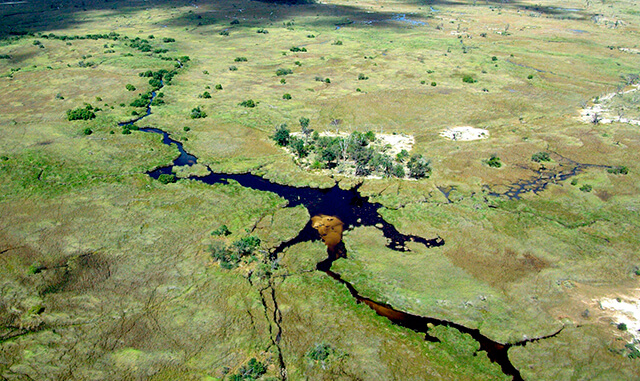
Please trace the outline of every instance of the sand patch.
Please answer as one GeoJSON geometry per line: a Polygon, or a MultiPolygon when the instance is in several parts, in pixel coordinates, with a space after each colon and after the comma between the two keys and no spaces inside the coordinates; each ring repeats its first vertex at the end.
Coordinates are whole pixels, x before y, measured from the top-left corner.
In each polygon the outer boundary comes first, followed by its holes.
{"type": "Polygon", "coordinates": [[[610,317],[615,324],[624,323],[627,327],[626,331],[636,340],[640,340],[640,304],[637,299],[621,298],[614,299],[604,298],[599,301],[599,304],[606,316],[610,317]]]}
{"type": "Polygon", "coordinates": [[[605,124],[616,122],[625,123],[635,125],[640,125],[640,119],[635,119],[627,118],[622,115],[613,115],[611,111],[607,106],[607,105],[616,95],[633,93],[640,90],[640,83],[631,88],[621,92],[615,92],[593,99],[590,106],[587,106],[580,110],[580,120],[586,123],[605,124]]]}
{"type": "Polygon", "coordinates": [[[444,130],[440,133],[440,136],[456,141],[470,141],[475,140],[484,139],[489,137],[489,133],[487,130],[468,126],[458,127],[448,128],[444,130]]]}

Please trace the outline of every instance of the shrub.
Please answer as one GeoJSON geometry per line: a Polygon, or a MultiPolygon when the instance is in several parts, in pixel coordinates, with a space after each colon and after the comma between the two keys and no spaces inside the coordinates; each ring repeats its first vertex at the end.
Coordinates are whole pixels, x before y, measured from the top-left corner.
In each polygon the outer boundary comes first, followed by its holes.
{"type": "Polygon", "coordinates": [[[549,153],[545,152],[539,152],[534,154],[533,153],[531,160],[535,162],[547,162],[551,161],[551,159],[549,153]]]}
{"type": "Polygon", "coordinates": [[[205,91],[201,96],[201,98],[203,98],[207,99],[211,98],[211,94],[209,92],[205,91]]]}
{"type": "Polygon", "coordinates": [[[290,131],[287,127],[287,123],[279,125],[276,129],[275,132],[272,138],[278,146],[285,147],[289,145],[291,139],[290,135],[290,131]]]}
{"type": "Polygon", "coordinates": [[[240,24],[239,20],[235,19],[229,23],[231,24],[229,25],[236,25],[240,24]]]}
{"type": "Polygon", "coordinates": [[[307,49],[303,47],[302,48],[294,46],[289,49],[292,52],[307,52],[307,49]]]}
{"type": "Polygon", "coordinates": [[[592,190],[592,186],[588,184],[584,184],[583,186],[579,188],[582,192],[591,192],[592,190]]]}
{"type": "Polygon", "coordinates": [[[232,71],[237,71],[238,69],[235,65],[231,65],[230,67],[229,65],[229,70],[232,71]]]}
{"type": "Polygon", "coordinates": [[[224,224],[212,232],[211,235],[218,236],[227,236],[233,233],[228,229],[228,227],[224,224]]]}
{"type": "Polygon", "coordinates": [[[207,118],[206,117],[207,115],[199,106],[194,108],[191,111],[190,117],[193,119],[207,118]]]}
{"type": "Polygon", "coordinates": [[[216,84],[215,87],[216,90],[222,90],[223,88],[221,84],[216,84]]]}
{"type": "Polygon", "coordinates": [[[286,79],[285,78],[281,78],[280,81],[281,84],[286,84],[286,79]]]}
{"type": "Polygon", "coordinates": [[[163,38],[163,42],[165,43],[169,43],[177,41],[173,38],[170,38],[166,37],[168,38],[163,38]]]}
{"type": "Polygon", "coordinates": [[[219,35],[225,36],[229,36],[229,32],[226,30],[222,30],[224,31],[219,32],[219,35]]]}
{"type": "Polygon", "coordinates": [[[205,75],[209,75],[209,74],[208,70],[204,70],[201,72],[205,75]]]}
{"type": "Polygon", "coordinates": [[[370,142],[374,142],[376,140],[375,133],[372,131],[367,131],[364,135],[365,138],[370,142]]]}
{"type": "Polygon", "coordinates": [[[324,82],[324,78],[319,76],[316,76],[315,79],[315,81],[324,82]]]}
{"type": "Polygon", "coordinates": [[[496,61],[499,59],[495,56],[492,56],[491,60],[495,62],[496,61]]]}
{"type": "Polygon", "coordinates": [[[535,77],[531,74],[527,76],[527,79],[531,80],[532,79],[535,77]]]}
{"type": "Polygon", "coordinates": [[[422,155],[418,154],[411,157],[407,166],[409,170],[409,175],[412,177],[417,179],[422,178],[428,178],[432,170],[431,171],[430,165],[430,161],[426,160],[422,155]]]}
{"type": "Polygon", "coordinates": [[[265,28],[261,28],[259,29],[255,32],[262,34],[267,34],[269,33],[268,30],[264,29],[265,28]]]}
{"type": "Polygon", "coordinates": [[[245,100],[239,103],[239,105],[245,107],[249,108],[253,108],[257,106],[257,102],[255,102],[251,99],[247,99],[249,100],[245,100]]]}
{"type": "Polygon", "coordinates": [[[135,91],[136,89],[136,87],[135,86],[131,84],[127,84],[126,87],[127,90],[130,91],[135,91]]]}
{"type": "Polygon", "coordinates": [[[615,166],[617,167],[608,168],[607,171],[608,173],[615,174],[621,174],[625,175],[629,172],[627,167],[625,166],[615,166]]]}
{"type": "Polygon", "coordinates": [[[96,116],[94,112],[92,111],[92,107],[89,105],[85,106],[87,107],[82,108],[78,108],[71,110],[67,110],[67,117],[69,121],[80,120],[87,120],[94,119],[96,116]]]}
{"type": "Polygon", "coordinates": [[[500,168],[502,165],[500,158],[495,155],[492,155],[486,162],[487,165],[491,167],[498,168],[500,168]]]}
{"type": "Polygon", "coordinates": [[[627,329],[627,325],[624,323],[621,323],[617,324],[617,329],[622,331],[626,331],[627,329]]]}
{"type": "Polygon", "coordinates": [[[295,65],[300,67],[301,65],[302,67],[302,63],[299,61],[295,61],[294,63],[295,65]]]}
{"type": "Polygon", "coordinates": [[[409,156],[409,154],[407,150],[403,149],[396,155],[396,161],[400,162],[404,162],[409,156]]]}
{"type": "Polygon", "coordinates": [[[343,45],[343,42],[341,40],[337,40],[333,42],[332,45],[336,45],[338,46],[343,45]]]}
{"type": "Polygon", "coordinates": [[[160,89],[163,85],[161,80],[154,78],[153,78],[149,80],[149,84],[151,85],[154,90],[160,89]]]}
{"type": "Polygon", "coordinates": [[[431,86],[435,87],[436,85],[437,87],[437,84],[434,80],[432,83],[431,81],[431,86]]]}
{"type": "Polygon", "coordinates": [[[238,371],[238,373],[231,375],[229,379],[231,381],[256,380],[260,378],[267,370],[266,365],[259,361],[254,358],[252,358],[247,364],[242,366],[238,371]]]}
{"type": "Polygon", "coordinates": [[[317,344],[314,348],[307,352],[306,356],[312,360],[317,361],[323,361],[327,359],[334,351],[329,344],[317,344]]]}
{"type": "Polygon", "coordinates": [[[89,128],[85,128],[83,131],[84,135],[90,135],[94,132],[89,128]]]}
{"type": "Polygon", "coordinates": [[[157,106],[165,104],[165,101],[162,99],[157,97],[149,104],[152,106],[157,106]]]}
{"type": "Polygon", "coordinates": [[[234,60],[234,62],[246,62],[248,61],[246,57],[236,57],[234,60]]]}
{"type": "Polygon", "coordinates": [[[184,125],[183,130],[186,132],[190,131],[190,127],[186,126],[185,127],[184,125]]]}
{"type": "Polygon", "coordinates": [[[327,78],[323,81],[328,84],[332,82],[331,81],[330,78],[327,78]]]}
{"type": "Polygon", "coordinates": [[[289,93],[285,93],[282,97],[284,100],[288,100],[292,99],[292,97],[289,93]]]}
{"type": "Polygon", "coordinates": [[[358,76],[358,80],[368,80],[369,78],[369,77],[365,75],[362,73],[361,72],[358,76]]]}
{"type": "Polygon", "coordinates": [[[478,82],[470,75],[464,75],[462,79],[463,82],[468,83],[473,83],[478,82]]]}
{"type": "Polygon", "coordinates": [[[172,174],[160,174],[158,178],[158,182],[159,181],[163,184],[174,183],[177,181],[176,176],[172,174]]]}
{"type": "Polygon", "coordinates": [[[280,68],[276,70],[276,75],[279,76],[283,76],[291,74],[293,74],[293,71],[290,69],[286,69],[280,68]]]}

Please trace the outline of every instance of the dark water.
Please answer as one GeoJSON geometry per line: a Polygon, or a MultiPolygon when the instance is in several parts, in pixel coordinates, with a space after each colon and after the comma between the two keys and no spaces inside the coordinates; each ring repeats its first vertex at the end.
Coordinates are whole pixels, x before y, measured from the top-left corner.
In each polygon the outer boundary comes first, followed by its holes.
{"type": "MultiPolygon", "coordinates": [[[[453,322],[410,314],[362,296],[358,292],[353,285],[331,270],[334,261],[347,256],[347,250],[341,239],[343,228],[347,230],[359,226],[374,226],[380,230],[388,240],[387,247],[397,251],[409,251],[404,244],[409,241],[418,242],[427,247],[443,246],[445,242],[440,236],[428,239],[422,237],[402,234],[392,225],[386,222],[378,213],[381,205],[370,201],[358,193],[358,187],[347,190],[340,189],[337,185],[329,189],[299,188],[272,183],[258,176],[250,174],[228,174],[212,173],[203,177],[190,177],[189,179],[209,184],[225,183],[232,180],[247,188],[275,193],[287,200],[290,207],[303,205],[315,219],[329,216],[339,221],[340,240],[334,241],[325,240],[328,247],[328,257],[317,264],[317,270],[325,273],[346,287],[355,299],[371,308],[379,315],[388,319],[393,323],[425,334],[425,341],[440,342],[437,338],[429,335],[429,325],[444,325],[468,334],[479,343],[480,350],[486,352],[490,360],[500,365],[503,372],[517,380],[523,380],[520,374],[507,357],[509,348],[557,335],[560,331],[545,337],[504,344],[496,342],[481,334],[478,329],[471,329],[453,322]]],[[[169,134],[159,129],[146,127],[138,130],[161,135],[164,144],[175,145],[180,154],[170,166],[159,168],[148,173],[155,180],[162,174],[171,174],[174,166],[190,166],[197,163],[197,157],[186,152],[182,143],[171,138],[169,134]]],[[[297,243],[322,239],[317,226],[310,221],[296,237],[280,245],[271,255],[273,260],[277,259],[278,254],[297,243]]],[[[528,188],[530,191],[545,186],[534,182],[524,183],[509,191],[510,196],[517,197],[528,188]]],[[[120,123],[121,126],[134,123],[149,115],[151,110],[149,105],[146,115],[131,121],[120,123]]],[[[440,189],[447,196],[455,188],[440,189]]]]}

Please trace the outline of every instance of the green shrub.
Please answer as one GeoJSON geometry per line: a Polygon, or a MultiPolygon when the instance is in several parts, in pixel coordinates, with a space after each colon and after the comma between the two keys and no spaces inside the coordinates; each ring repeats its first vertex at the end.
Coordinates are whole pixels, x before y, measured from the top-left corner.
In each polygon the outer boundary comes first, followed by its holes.
{"type": "Polygon", "coordinates": [[[314,348],[308,351],[306,355],[309,359],[316,361],[325,361],[334,351],[330,345],[326,344],[317,344],[314,348]]]}
{"type": "Polygon", "coordinates": [[[551,159],[549,153],[545,152],[539,152],[534,154],[533,153],[531,160],[535,162],[547,162],[551,161],[551,159]]]}
{"type": "Polygon", "coordinates": [[[257,105],[258,104],[251,99],[247,99],[249,100],[245,100],[239,103],[239,105],[245,107],[249,108],[253,108],[257,106],[257,105]]]}
{"type": "Polygon", "coordinates": [[[608,168],[607,171],[608,173],[615,174],[621,174],[625,175],[629,172],[627,167],[625,166],[614,166],[616,167],[608,168]]]}
{"type": "Polygon", "coordinates": [[[473,83],[478,82],[470,75],[464,75],[462,79],[463,82],[468,83],[473,83]]]}
{"type": "Polygon", "coordinates": [[[276,75],[278,76],[282,76],[286,75],[293,74],[293,71],[290,69],[286,69],[280,68],[276,70],[276,75]]]}
{"type": "Polygon", "coordinates": [[[223,88],[221,84],[216,84],[215,87],[216,90],[222,90],[223,88]]]}
{"type": "Polygon", "coordinates": [[[185,127],[184,125],[183,130],[186,132],[190,131],[190,127],[186,126],[185,127]]]}
{"type": "Polygon", "coordinates": [[[206,91],[202,93],[200,97],[203,98],[208,99],[212,97],[210,93],[206,91]]]}
{"type": "Polygon", "coordinates": [[[228,227],[224,224],[212,232],[211,235],[216,236],[227,236],[233,233],[228,229],[228,227]]]}
{"type": "Polygon", "coordinates": [[[204,112],[199,106],[194,108],[191,111],[190,117],[193,119],[197,119],[206,118],[207,116],[206,112],[204,112]]]}
{"type": "Polygon", "coordinates": [[[83,134],[86,135],[90,135],[94,132],[89,128],[85,128],[83,131],[83,134]]]}
{"type": "Polygon", "coordinates": [[[495,56],[492,56],[491,60],[495,62],[496,61],[499,59],[495,56]]]}
{"type": "Polygon", "coordinates": [[[289,93],[285,93],[282,97],[284,100],[288,100],[292,99],[292,97],[289,93]]]}
{"type": "Polygon", "coordinates": [[[434,80],[432,83],[431,81],[431,86],[435,87],[436,85],[437,87],[437,84],[434,80]]]}
{"type": "Polygon", "coordinates": [[[175,183],[177,180],[175,175],[171,174],[160,174],[157,180],[164,184],[173,183],[175,183]]]}
{"type": "Polygon", "coordinates": [[[532,79],[535,77],[531,74],[527,76],[527,79],[531,80],[532,79]]]}
{"type": "Polygon", "coordinates": [[[230,24],[231,25],[236,25],[240,24],[240,21],[236,19],[235,19],[231,21],[230,24]]]}
{"type": "Polygon", "coordinates": [[[584,184],[583,186],[579,188],[581,191],[586,192],[591,192],[592,190],[592,186],[588,184],[584,184]]]}
{"type": "Polygon", "coordinates": [[[292,52],[307,52],[307,49],[303,47],[302,48],[294,46],[289,49],[292,52]]]}
{"type": "Polygon", "coordinates": [[[272,138],[278,146],[284,147],[288,146],[291,139],[290,135],[290,131],[287,127],[287,123],[279,125],[276,129],[275,132],[272,138]]]}
{"type": "Polygon", "coordinates": [[[393,167],[392,174],[395,177],[399,178],[403,178],[405,177],[405,173],[404,166],[400,164],[398,164],[393,167]]]}
{"type": "Polygon", "coordinates": [[[231,381],[239,381],[256,380],[260,378],[267,370],[266,365],[259,361],[254,358],[252,358],[247,364],[242,366],[237,373],[230,376],[229,379],[231,381]]]}
{"type": "Polygon", "coordinates": [[[136,89],[136,87],[135,86],[131,84],[127,84],[126,87],[127,90],[130,91],[135,91],[136,89]]]}
{"type": "Polygon", "coordinates": [[[94,119],[96,116],[94,112],[92,110],[93,108],[89,105],[83,108],[78,108],[71,110],[67,110],[67,117],[69,121],[80,120],[87,120],[94,119]]]}
{"type": "Polygon", "coordinates": [[[294,63],[295,65],[300,67],[301,65],[302,67],[302,63],[299,61],[295,61],[294,63]]]}
{"type": "Polygon", "coordinates": [[[267,34],[269,33],[268,30],[264,29],[265,28],[261,28],[256,31],[256,32],[260,34],[267,34]]]}
{"type": "Polygon", "coordinates": [[[396,155],[396,161],[400,162],[404,162],[409,156],[409,154],[407,150],[403,149],[396,155]]]}
{"type": "Polygon", "coordinates": [[[422,178],[428,178],[432,170],[430,166],[430,161],[426,160],[422,155],[418,154],[411,157],[407,166],[409,170],[409,175],[412,177],[417,179],[422,178]]]}
{"type": "Polygon", "coordinates": [[[173,38],[170,38],[166,37],[168,38],[163,38],[163,42],[165,43],[169,43],[177,41],[173,38]]]}
{"type": "Polygon", "coordinates": [[[325,78],[324,82],[328,84],[332,82],[331,81],[330,78],[325,78]]]}
{"type": "Polygon", "coordinates": [[[285,78],[281,78],[280,81],[281,84],[286,84],[286,79],[285,78]]]}
{"type": "Polygon", "coordinates": [[[624,323],[621,323],[617,324],[617,329],[622,331],[626,331],[627,329],[627,325],[624,323]]]}
{"type": "Polygon", "coordinates": [[[495,155],[492,155],[486,162],[487,165],[491,167],[498,168],[500,168],[502,165],[500,158],[495,155]]]}
{"type": "Polygon", "coordinates": [[[235,65],[231,65],[230,67],[229,65],[229,70],[232,71],[237,71],[238,69],[235,65]]]}
{"type": "Polygon", "coordinates": [[[341,40],[337,40],[333,42],[332,45],[336,45],[339,46],[343,45],[343,42],[341,40]]]}
{"type": "Polygon", "coordinates": [[[246,62],[248,61],[246,57],[236,57],[234,60],[234,62],[246,62]]]}
{"type": "Polygon", "coordinates": [[[358,76],[358,80],[368,80],[369,78],[369,77],[362,73],[361,72],[358,76]]]}
{"type": "Polygon", "coordinates": [[[219,32],[219,35],[224,36],[229,36],[229,32],[226,30],[222,30],[224,31],[219,32]]]}

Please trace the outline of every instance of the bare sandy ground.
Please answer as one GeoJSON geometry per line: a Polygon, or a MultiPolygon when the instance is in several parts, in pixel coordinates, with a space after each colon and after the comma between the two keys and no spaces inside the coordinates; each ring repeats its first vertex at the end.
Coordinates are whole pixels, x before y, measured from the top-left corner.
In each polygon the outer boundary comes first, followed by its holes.
{"type": "Polygon", "coordinates": [[[598,301],[603,313],[612,319],[613,323],[618,324],[623,323],[627,326],[626,331],[632,336],[634,340],[640,341],[640,303],[637,297],[621,297],[619,298],[604,298],[598,301]]]}
{"type": "Polygon", "coordinates": [[[465,126],[458,127],[448,128],[441,132],[440,135],[451,140],[458,141],[470,141],[475,140],[484,139],[489,137],[489,132],[483,129],[465,126]]]}
{"type": "MultiPolygon", "coordinates": [[[[605,104],[619,94],[617,91],[598,98],[596,103],[596,99],[592,100],[592,105],[586,107],[580,110],[580,120],[587,123],[594,123],[594,119],[597,116],[598,123],[605,124],[615,122],[626,123],[634,125],[640,125],[640,120],[627,118],[620,116],[613,116],[605,104]]],[[[627,90],[622,92],[622,94],[629,94],[640,90],[640,83],[627,90]]]]}

